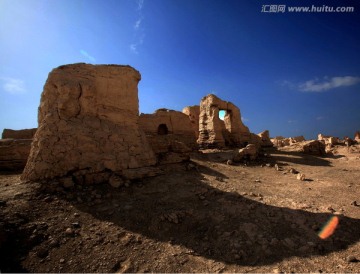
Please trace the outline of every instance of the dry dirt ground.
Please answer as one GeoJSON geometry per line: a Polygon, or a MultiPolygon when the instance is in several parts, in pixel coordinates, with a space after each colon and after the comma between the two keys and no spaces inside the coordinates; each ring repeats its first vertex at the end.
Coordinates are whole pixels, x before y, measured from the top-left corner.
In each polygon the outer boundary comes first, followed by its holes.
{"type": "Polygon", "coordinates": [[[63,188],[53,181],[45,184],[20,182],[18,174],[0,174],[0,272],[360,272],[360,155],[360,145],[349,150],[345,147],[335,147],[333,156],[319,157],[269,149],[260,161],[249,164],[226,165],[230,151],[207,151],[193,154],[191,162],[169,167],[164,175],[135,182],[117,189],[107,185],[79,186],[69,190],[63,188]],[[333,214],[338,216],[339,224],[334,234],[325,240],[318,238],[318,232],[333,214]],[[289,172],[290,167],[305,174],[307,179],[302,181],[296,179],[296,175],[289,172]],[[275,163],[281,170],[276,170],[275,163]]]}

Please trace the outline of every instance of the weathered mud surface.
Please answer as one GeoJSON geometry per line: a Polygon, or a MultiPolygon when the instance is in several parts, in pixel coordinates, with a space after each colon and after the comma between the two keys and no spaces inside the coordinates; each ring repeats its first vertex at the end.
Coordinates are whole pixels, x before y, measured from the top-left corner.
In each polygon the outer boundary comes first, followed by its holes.
{"type": "Polygon", "coordinates": [[[250,165],[227,165],[226,162],[232,152],[222,151],[208,151],[202,154],[193,154],[191,163],[170,166],[166,174],[154,178],[133,182],[129,185],[116,189],[108,185],[76,186],[71,189],[65,189],[52,180],[46,183],[21,183],[18,174],[1,174],[0,179],[0,258],[1,272],[292,272],[359,272],[360,268],[360,179],[360,146],[352,146],[349,151],[344,147],[339,146],[334,148],[334,156],[320,157],[270,149],[261,161],[250,165]],[[324,224],[336,214],[340,221],[334,235],[322,241],[317,234],[324,224]],[[306,175],[305,181],[297,180],[291,168],[306,175]]]}

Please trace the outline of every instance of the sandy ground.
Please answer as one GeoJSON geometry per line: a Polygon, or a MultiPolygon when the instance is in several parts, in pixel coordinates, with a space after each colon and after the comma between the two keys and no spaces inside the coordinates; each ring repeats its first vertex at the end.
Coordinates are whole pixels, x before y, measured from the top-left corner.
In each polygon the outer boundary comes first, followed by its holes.
{"type": "Polygon", "coordinates": [[[319,157],[269,149],[266,156],[256,163],[231,165],[225,163],[232,151],[208,151],[192,154],[192,162],[167,167],[167,172],[163,175],[133,182],[129,186],[116,189],[108,185],[78,186],[70,190],[64,189],[54,181],[45,183],[21,183],[19,174],[0,174],[0,272],[360,272],[360,157],[360,145],[348,149],[344,147],[335,147],[331,156],[319,157]],[[317,235],[332,216],[337,216],[339,223],[334,234],[323,240],[317,235]],[[306,181],[296,180],[297,175],[290,172],[290,167],[306,175],[306,181]]]}

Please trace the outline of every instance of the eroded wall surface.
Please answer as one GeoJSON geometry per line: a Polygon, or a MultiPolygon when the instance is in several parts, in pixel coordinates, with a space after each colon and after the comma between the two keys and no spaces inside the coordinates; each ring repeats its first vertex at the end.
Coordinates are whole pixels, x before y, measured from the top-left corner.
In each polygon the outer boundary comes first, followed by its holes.
{"type": "Polygon", "coordinates": [[[38,122],[39,126],[32,143],[30,155],[22,176],[22,180],[36,180],[76,174],[101,172],[107,170],[119,172],[129,169],[134,169],[154,165],[156,161],[154,154],[149,145],[144,133],[139,127],[138,83],[141,78],[141,74],[130,66],[106,65],[73,64],[58,67],[49,74],[41,98],[38,116],[38,122]]]}
{"type": "Polygon", "coordinates": [[[200,103],[199,130],[199,137],[197,142],[201,148],[212,148],[216,147],[221,148],[227,146],[243,146],[250,141],[250,130],[241,122],[241,114],[239,108],[230,102],[224,101],[212,94],[203,97],[200,103]],[[223,122],[219,117],[219,111],[224,109],[226,112],[223,122]]]}

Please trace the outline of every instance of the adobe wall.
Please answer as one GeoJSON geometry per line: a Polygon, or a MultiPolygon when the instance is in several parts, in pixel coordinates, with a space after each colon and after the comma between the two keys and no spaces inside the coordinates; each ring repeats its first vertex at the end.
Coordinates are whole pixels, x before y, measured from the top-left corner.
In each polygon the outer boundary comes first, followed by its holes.
{"type": "Polygon", "coordinates": [[[137,85],[141,78],[141,74],[130,66],[108,65],[91,65],[83,63],[61,66],[51,71],[46,82],[41,98],[38,116],[39,127],[34,137],[29,158],[22,176],[22,180],[37,180],[72,175],[81,176],[87,173],[97,173],[105,171],[113,171],[120,174],[125,170],[150,166],[156,163],[155,156],[149,145],[144,133],[139,127],[139,115],[138,90],[137,85]]]}
{"type": "Polygon", "coordinates": [[[199,137],[197,141],[201,149],[202,148],[212,148],[216,147],[221,148],[227,146],[243,146],[250,141],[250,130],[241,122],[241,114],[239,108],[230,102],[224,101],[212,94],[203,97],[200,103],[199,130],[199,137]],[[219,110],[226,110],[224,121],[220,120],[219,115],[219,110]]]}
{"type": "Polygon", "coordinates": [[[155,153],[164,152],[165,148],[169,145],[169,142],[174,141],[178,141],[183,143],[190,148],[195,149],[197,146],[195,135],[193,128],[188,116],[181,112],[172,110],[164,109],[158,109],[152,114],[141,114],[139,118],[139,123],[140,127],[145,133],[155,153]]]}
{"type": "Polygon", "coordinates": [[[18,130],[8,129],[4,129],[2,135],[2,139],[32,139],[34,135],[36,132],[37,128],[33,128],[31,129],[24,129],[18,130]]]}
{"type": "Polygon", "coordinates": [[[190,120],[191,124],[193,128],[196,140],[198,139],[199,135],[199,122],[200,110],[200,106],[196,105],[194,106],[188,106],[183,109],[182,112],[188,116],[190,120]]]}

